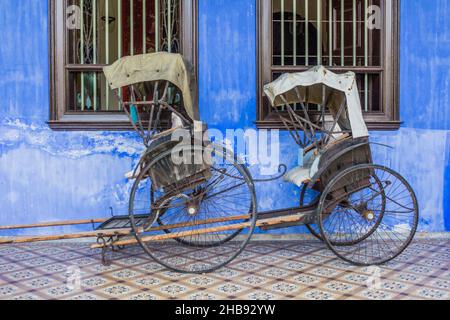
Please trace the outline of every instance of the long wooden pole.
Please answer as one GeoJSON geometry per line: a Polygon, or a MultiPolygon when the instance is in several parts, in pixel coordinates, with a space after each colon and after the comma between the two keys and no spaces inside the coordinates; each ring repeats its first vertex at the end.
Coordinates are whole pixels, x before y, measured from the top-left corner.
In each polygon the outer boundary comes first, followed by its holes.
{"type": "MultiPolygon", "coordinates": [[[[87,238],[103,237],[124,236],[132,235],[132,229],[128,228],[126,229],[99,230],[94,231],[70,234],[25,237],[0,239],[0,245],[5,244],[13,244],[50,241],[87,238]]],[[[173,233],[160,235],[148,236],[142,238],[143,242],[157,241],[180,238],[188,236],[243,229],[251,227],[250,222],[244,222],[221,226],[173,233]]],[[[156,227],[148,230],[147,232],[166,230],[171,230],[180,228],[241,220],[248,220],[252,217],[249,215],[235,216],[211,219],[201,221],[182,223],[156,227]]],[[[51,222],[36,224],[24,225],[6,226],[0,227],[0,230],[27,229],[35,228],[76,225],[105,222],[109,219],[92,219],[88,220],[80,220],[56,222],[51,222]]],[[[267,227],[280,224],[299,222],[305,218],[306,214],[302,213],[293,215],[257,220],[256,227],[267,227]]],[[[138,240],[132,239],[116,241],[113,245],[118,246],[122,246],[136,244],[138,240]]],[[[90,248],[103,248],[104,244],[95,244],[90,248]]],[[[137,232],[143,232],[142,229],[137,232]]]]}
{"type": "Polygon", "coordinates": [[[149,229],[147,232],[159,231],[166,230],[171,230],[180,228],[184,228],[193,226],[197,226],[218,223],[227,222],[241,220],[247,220],[251,218],[251,216],[249,215],[244,215],[240,216],[236,216],[220,218],[206,220],[198,221],[194,221],[185,223],[173,224],[165,226],[161,226],[149,229]]]}
{"type": "Polygon", "coordinates": [[[19,225],[1,226],[0,225],[0,230],[12,230],[23,229],[42,228],[51,227],[64,226],[79,225],[92,224],[103,223],[107,221],[109,219],[90,219],[88,220],[74,220],[68,221],[50,222],[34,224],[19,225]]]}
{"type": "Polygon", "coordinates": [[[125,236],[129,235],[133,231],[130,229],[112,229],[114,230],[100,231],[94,231],[79,233],[59,235],[45,236],[24,237],[16,238],[12,238],[0,239],[0,245],[5,244],[11,244],[28,243],[37,242],[52,241],[61,240],[76,239],[89,238],[102,237],[125,236]]]}
{"type": "MultiPolygon", "coordinates": [[[[125,236],[132,234],[132,229],[128,229],[121,229],[101,230],[72,234],[24,237],[0,239],[0,245],[3,244],[24,243],[49,241],[74,239],[101,237],[100,236],[108,237],[120,235],[125,236]]],[[[168,226],[162,226],[149,229],[148,232],[153,231],[170,230],[180,228],[184,228],[192,226],[197,226],[216,223],[250,219],[250,215],[242,215],[236,216],[218,218],[199,221],[167,225],[168,226]]],[[[94,223],[102,223],[108,220],[106,219],[97,219],[93,220],[80,220],[60,222],[53,222],[28,225],[6,226],[1,228],[0,230],[27,229],[33,228],[61,226],[78,225],[94,223]]],[[[137,231],[142,233],[142,229],[137,231]]]]}
{"type": "MultiPolygon", "coordinates": [[[[159,241],[172,239],[181,238],[189,236],[206,234],[215,232],[219,232],[244,229],[252,226],[250,222],[241,223],[228,225],[209,228],[181,232],[150,236],[142,237],[141,241],[146,242],[159,241]]],[[[304,214],[296,214],[296,215],[258,220],[255,225],[258,227],[267,227],[280,224],[298,222],[302,221],[306,215],[304,214]]],[[[135,239],[129,239],[118,241],[113,243],[114,246],[122,246],[133,245],[139,242],[135,239]]],[[[102,248],[105,246],[102,244],[95,244],[90,247],[94,249],[102,248]]],[[[166,229],[167,227],[163,228],[166,229]]]]}

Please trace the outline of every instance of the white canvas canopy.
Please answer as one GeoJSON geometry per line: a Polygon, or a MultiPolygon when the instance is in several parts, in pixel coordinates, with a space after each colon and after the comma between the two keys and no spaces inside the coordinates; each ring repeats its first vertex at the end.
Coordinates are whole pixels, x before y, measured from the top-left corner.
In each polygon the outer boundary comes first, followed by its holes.
{"type": "Polygon", "coordinates": [[[103,71],[112,90],[132,85],[145,82],[166,80],[170,82],[181,90],[183,96],[184,106],[189,117],[193,120],[198,120],[198,107],[193,104],[194,98],[195,79],[193,76],[193,72],[180,54],[175,54],[164,52],[154,53],[124,57],[118,60],[113,64],[104,68],[103,71]]]}
{"type": "Polygon", "coordinates": [[[317,66],[307,71],[299,73],[286,73],[273,82],[264,86],[264,92],[269,99],[273,107],[279,107],[285,105],[286,102],[290,104],[298,103],[302,102],[316,104],[327,107],[335,118],[339,116],[338,123],[340,128],[344,130],[351,130],[354,138],[368,137],[369,133],[363,118],[355,74],[352,72],[338,75],[328,70],[322,66],[317,66]],[[339,113],[340,108],[345,101],[347,105],[347,112],[339,113]]]}

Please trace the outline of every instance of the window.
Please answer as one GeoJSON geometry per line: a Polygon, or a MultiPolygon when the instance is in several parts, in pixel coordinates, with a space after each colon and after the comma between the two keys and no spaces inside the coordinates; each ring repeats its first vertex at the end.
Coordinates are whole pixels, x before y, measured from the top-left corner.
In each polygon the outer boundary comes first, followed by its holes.
{"type": "Polygon", "coordinates": [[[389,130],[396,129],[400,127],[398,104],[398,12],[399,0],[258,0],[258,64],[258,100],[257,125],[261,128],[283,128],[282,123],[272,111],[267,100],[263,96],[263,86],[272,81],[285,72],[299,72],[307,70],[312,66],[320,64],[337,73],[352,71],[356,73],[364,117],[370,129],[389,130]]]}
{"type": "Polygon", "coordinates": [[[56,130],[127,130],[131,127],[116,98],[106,82],[101,68],[124,56],[162,51],[182,53],[189,62],[196,66],[196,0],[50,0],[51,25],[51,109],[49,125],[56,130]]]}

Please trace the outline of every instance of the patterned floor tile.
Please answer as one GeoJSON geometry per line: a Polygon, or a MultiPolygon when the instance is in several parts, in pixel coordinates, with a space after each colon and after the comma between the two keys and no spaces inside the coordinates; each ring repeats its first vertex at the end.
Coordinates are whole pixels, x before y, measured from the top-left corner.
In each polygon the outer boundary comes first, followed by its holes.
{"type": "Polygon", "coordinates": [[[347,293],[355,289],[355,285],[338,281],[333,281],[326,283],[324,287],[328,290],[334,292],[343,293],[347,293]]]}
{"type": "Polygon", "coordinates": [[[300,289],[300,286],[289,282],[281,281],[283,282],[277,282],[271,286],[271,290],[278,293],[286,295],[296,295],[300,289]]]}
{"type": "Polygon", "coordinates": [[[127,299],[131,300],[146,301],[154,300],[158,300],[158,296],[157,296],[153,294],[147,293],[140,293],[138,294],[132,295],[127,299]]]}
{"type": "Polygon", "coordinates": [[[188,291],[188,288],[185,286],[177,284],[169,284],[164,286],[163,286],[160,288],[159,289],[160,292],[165,295],[172,298],[176,298],[181,296],[188,291]]]}
{"type": "Polygon", "coordinates": [[[237,297],[239,294],[247,289],[248,288],[244,286],[239,284],[231,283],[226,283],[218,286],[212,289],[213,294],[215,292],[220,294],[225,295],[229,298],[233,297],[237,297]]]}
{"type": "Polygon", "coordinates": [[[380,290],[371,290],[369,289],[362,292],[361,292],[359,296],[363,299],[376,300],[388,300],[394,298],[395,294],[386,291],[380,290]]]}
{"type": "Polygon", "coordinates": [[[123,298],[130,295],[133,291],[133,288],[127,285],[117,284],[105,288],[101,290],[101,293],[111,298],[123,298]]]}
{"type": "Polygon", "coordinates": [[[103,277],[95,276],[97,277],[93,277],[82,280],[82,287],[85,288],[94,289],[108,284],[109,282],[109,280],[107,278],[103,277]]]}
{"type": "Polygon", "coordinates": [[[449,299],[449,295],[448,291],[440,290],[429,288],[422,288],[413,293],[420,297],[427,299],[438,300],[447,300],[449,299]]]}
{"type": "Polygon", "coordinates": [[[39,275],[38,273],[32,270],[21,270],[13,272],[5,274],[4,273],[4,277],[12,282],[22,281],[28,279],[36,277],[39,275]]]}
{"type": "Polygon", "coordinates": [[[249,295],[242,297],[246,300],[269,300],[280,299],[281,297],[282,296],[278,295],[268,292],[264,291],[255,291],[248,294],[249,295]]]}
{"type": "Polygon", "coordinates": [[[52,299],[64,299],[65,296],[72,294],[79,294],[80,289],[75,289],[73,288],[69,285],[62,283],[57,286],[52,287],[45,290],[44,293],[52,299]]]}
{"type": "Polygon", "coordinates": [[[305,286],[316,286],[320,281],[321,283],[321,278],[318,277],[313,275],[305,274],[299,274],[301,275],[294,276],[292,280],[305,286]]]}
{"type": "Polygon", "coordinates": [[[13,285],[6,284],[8,285],[0,285],[0,298],[9,296],[17,294],[19,292],[19,288],[13,285]]]}
{"type": "Polygon", "coordinates": [[[28,287],[29,290],[37,290],[51,286],[56,284],[56,281],[50,277],[41,277],[37,278],[29,280],[23,282],[24,285],[28,287]]]}
{"type": "Polygon", "coordinates": [[[438,280],[434,280],[428,284],[429,286],[442,290],[446,290],[444,291],[450,292],[450,280],[448,279],[436,279],[438,280]]]}
{"type": "Polygon", "coordinates": [[[114,279],[121,280],[127,280],[138,277],[139,276],[143,274],[141,272],[137,272],[129,269],[123,269],[121,270],[116,271],[110,274],[114,279]]]}
{"type": "Polygon", "coordinates": [[[70,297],[65,298],[65,300],[71,300],[90,301],[103,300],[105,299],[101,297],[90,293],[83,293],[81,294],[77,294],[73,296],[68,296],[70,297]]]}
{"type": "Polygon", "coordinates": [[[270,279],[262,276],[252,275],[243,275],[245,276],[241,277],[238,279],[237,280],[241,283],[248,286],[258,287],[262,286],[269,281],[270,281],[270,279]]]}
{"type": "Polygon", "coordinates": [[[13,300],[26,301],[31,300],[29,301],[39,300],[41,299],[38,295],[30,293],[23,293],[25,294],[20,294],[16,296],[14,296],[10,299],[13,300]]]}
{"type": "Polygon", "coordinates": [[[207,301],[218,300],[219,298],[218,296],[210,293],[206,293],[206,292],[204,293],[195,293],[188,296],[188,300],[199,301],[207,301]]]}
{"type": "Polygon", "coordinates": [[[263,271],[262,274],[263,275],[267,277],[276,278],[285,278],[292,272],[283,269],[274,267],[270,267],[270,268],[263,271]]]}
{"type": "Polygon", "coordinates": [[[338,297],[338,295],[332,293],[317,289],[315,289],[313,290],[307,291],[300,296],[304,299],[313,300],[336,300],[338,297]]]}
{"type": "Polygon", "coordinates": [[[14,263],[7,263],[5,264],[1,264],[0,267],[0,274],[21,270],[22,270],[26,267],[24,267],[18,264],[14,263]]]}
{"type": "MultiPolygon", "coordinates": [[[[356,267],[340,260],[319,241],[259,242],[251,243],[242,256],[223,268],[213,273],[204,275],[192,275],[175,273],[167,270],[144,254],[140,247],[136,246],[112,254],[113,263],[109,266],[102,266],[98,250],[91,250],[86,243],[37,244],[0,247],[0,299],[34,300],[41,299],[92,300],[118,299],[123,300],[186,299],[196,300],[229,299],[267,300],[274,299],[376,299],[435,299],[448,300],[450,291],[450,240],[431,240],[421,239],[414,242],[400,257],[380,267],[356,267]]],[[[201,257],[213,257],[206,250],[201,257]]],[[[174,256],[175,250],[166,254],[174,256]]]]}
{"type": "Polygon", "coordinates": [[[195,277],[190,277],[187,280],[188,283],[194,286],[202,288],[206,288],[217,283],[217,280],[211,277],[207,276],[193,276],[195,277]]]}

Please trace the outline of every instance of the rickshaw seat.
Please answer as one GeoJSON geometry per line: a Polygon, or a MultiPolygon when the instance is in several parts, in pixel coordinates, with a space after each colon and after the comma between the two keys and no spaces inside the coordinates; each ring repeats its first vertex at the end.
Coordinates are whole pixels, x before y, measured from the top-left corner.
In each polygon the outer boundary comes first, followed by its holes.
{"type": "MultiPolygon", "coordinates": [[[[286,182],[289,182],[300,187],[305,183],[309,183],[313,176],[318,172],[321,158],[321,155],[317,154],[315,146],[306,150],[305,159],[306,161],[303,166],[299,166],[287,172],[284,178],[286,182]]],[[[352,137],[348,134],[343,134],[335,140],[331,140],[324,148],[325,152],[334,146],[352,137]]]]}
{"type": "Polygon", "coordinates": [[[302,184],[311,179],[310,170],[310,168],[305,168],[301,166],[300,166],[291,170],[284,176],[284,180],[300,187],[302,184]]]}
{"type": "Polygon", "coordinates": [[[284,180],[298,186],[299,187],[303,184],[310,181],[315,174],[318,170],[318,168],[320,161],[320,155],[316,155],[315,148],[306,154],[304,158],[304,166],[298,166],[286,173],[284,177],[284,180]]]}
{"type": "MultiPolygon", "coordinates": [[[[162,145],[171,141],[172,137],[172,134],[177,130],[181,128],[179,127],[175,127],[168,130],[166,130],[154,136],[149,146],[149,149],[146,150],[143,155],[149,152],[149,150],[156,149],[157,147],[162,145]]],[[[140,173],[140,168],[137,168],[136,173],[135,174],[135,170],[129,172],[125,174],[125,177],[130,180],[135,180],[140,173]]]]}

